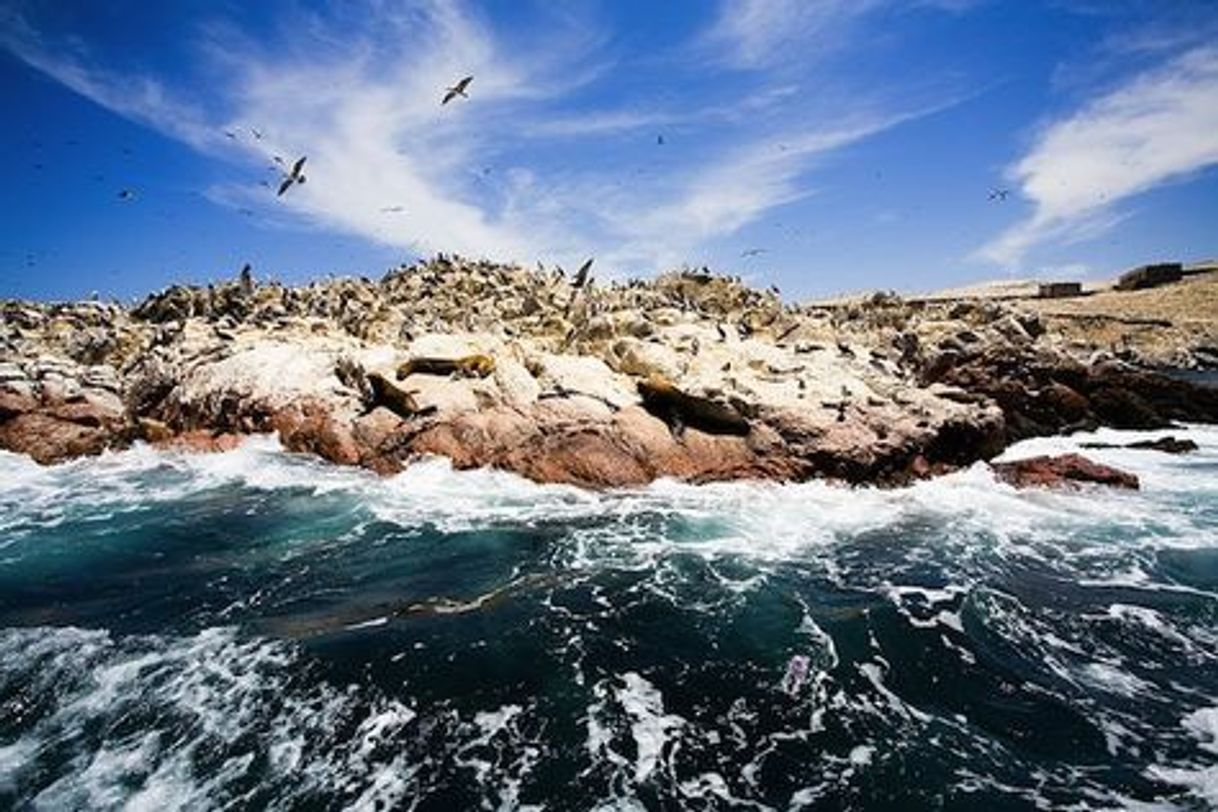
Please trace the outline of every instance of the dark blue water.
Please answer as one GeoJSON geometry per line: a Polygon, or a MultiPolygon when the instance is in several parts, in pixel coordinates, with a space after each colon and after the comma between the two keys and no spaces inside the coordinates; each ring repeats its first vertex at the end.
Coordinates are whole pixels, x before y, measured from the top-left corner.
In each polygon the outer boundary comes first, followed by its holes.
{"type": "MultiPolygon", "coordinates": [[[[184,457],[138,451],[46,469],[9,455],[0,459],[0,808],[37,809],[516,809],[1028,809],[1202,809],[1218,803],[1218,431],[1194,430],[1203,451],[1183,457],[1132,451],[1088,452],[1141,473],[1143,492],[1015,493],[978,469],[899,491],[849,490],[817,483],[795,486],[659,484],[643,491],[597,495],[427,462],[387,481],[286,455],[264,441],[223,455],[184,457]]],[[[1024,453],[1072,445],[1055,439],[1024,447],[1024,453]]]]}

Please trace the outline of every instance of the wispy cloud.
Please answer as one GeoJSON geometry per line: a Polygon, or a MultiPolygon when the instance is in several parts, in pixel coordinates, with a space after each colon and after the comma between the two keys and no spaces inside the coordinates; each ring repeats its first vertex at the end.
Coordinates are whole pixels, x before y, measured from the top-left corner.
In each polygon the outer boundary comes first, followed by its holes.
{"type": "Polygon", "coordinates": [[[717,18],[703,36],[703,45],[712,50],[718,62],[740,69],[760,68],[791,61],[794,55],[802,61],[843,47],[846,41],[844,29],[885,0],[734,0],[721,4],[717,18]]]}
{"type": "MultiPolygon", "coordinates": [[[[777,71],[743,94],[739,87],[686,99],[678,92],[597,109],[582,94],[614,65],[604,49],[605,31],[566,12],[549,16],[533,42],[505,38],[475,12],[456,3],[419,1],[379,7],[374,19],[347,11],[301,12],[280,36],[255,40],[222,20],[205,25],[194,63],[203,74],[170,89],[157,80],[109,71],[64,39],[53,41],[15,18],[0,43],[21,59],[97,103],[204,151],[251,177],[249,181],[216,184],[208,197],[226,205],[261,209],[280,222],[286,212],[305,223],[420,253],[455,251],[473,256],[569,263],[595,253],[606,270],[650,271],[686,260],[707,243],[726,237],[774,208],[804,197],[814,188],[810,174],[833,152],[930,110],[894,110],[872,98],[811,99],[777,71]],[[260,182],[275,155],[288,161],[307,154],[307,181],[279,199],[260,182]],[[621,150],[621,134],[643,130],[650,157],[598,161],[596,145],[621,150]],[[648,131],[679,126],[698,131],[680,151],[655,144],[648,131]],[[439,105],[445,87],[468,73],[475,76],[470,99],[439,105]],[[552,156],[570,142],[581,142],[580,158],[569,162],[552,156]]],[[[767,3],[746,2],[733,29],[741,59],[760,58],[786,30],[767,3]]],[[[847,22],[865,2],[775,3],[798,17],[803,33],[820,30],[827,40],[844,41],[847,22]]]]}
{"type": "Polygon", "coordinates": [[[79,41],[69,41],[53,49],[16,9],[0,7],[0,47],[75,92],[106,108],[202,149],[218,143],[214,129],[207,126],[202,111],[175,99],[174,94],[153,77],[129,76],[107,70],[91,62],[87,51],[79,41]]]}
{"type": "Polygon", "coordinates": [[[1193,49],[1163,65],[1143,73],[1085,105],[1081,110],[1045,128],[1029,153],[1007,172],[1033,207],[1032,214],[977,251],[980,258],[1002,264],[1017,264],[1033,246],[1049,241],[1071,241],[1100,234],[1121,217],[1113,208],[1119,201],[1189,175],[1218,161],[1218,48],[1210,46],[1193,49]]]}
{"type": "Polygon", "coordinates": [[[860,41],[853,36],[855,27],[871,13],[883,8],[918,9],[959,14],[980,5],[987,0],[917,0],[901,2],[897,0],[721,0],[715,20],[702,34],[698,45],[710,55],[712,62],[737,69],[797,69],[835,53],[857,47],[860,41]]]}

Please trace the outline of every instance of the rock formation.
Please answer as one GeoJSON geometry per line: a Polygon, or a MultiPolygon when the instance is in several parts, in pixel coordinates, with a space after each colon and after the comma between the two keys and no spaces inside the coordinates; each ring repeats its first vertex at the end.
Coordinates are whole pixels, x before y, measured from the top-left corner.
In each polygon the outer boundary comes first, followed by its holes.
{"type": "Polygon", "coordinates": [[[1077,487],[1082,484],[1094,484],[1126,489],[1138,490],[1140,483],[1135,475],[1091,461],[1078,454],[1065,454],[1057,456],[1039,456],[1016,461],[992,464],[992,468],[999,479],[1020,488],[1033,487],[1077,487]]]}
{"type": "Polygon", "coordinates": [[[228,446],[243,434],[277,431],[286,448],[384,472],[396,471],[420,454],[445,454],[459,467],[496,466],[539,480],[598,486],[635,485],[663,476],[702,481],[747,477],[790,479],[827,476],[854,482],[900,482],[989,458],[1014,439],[1087,427],[1160,428],[1177,421],[1218,419],[1218,395],[1060,338],[1035,311],[991,302],[908,303],[888,293],[845,307],[798,306],[706,271],[670,273],[646,282],[574,285],[560,274],[442,256],[373,280],[341,279],[295,287],[244,280],[198,287],[174,286],[130,308],[94,302],[63,304],[0,302],[0,446],[49,463],[142,441],[204,449],[228,446]]]}

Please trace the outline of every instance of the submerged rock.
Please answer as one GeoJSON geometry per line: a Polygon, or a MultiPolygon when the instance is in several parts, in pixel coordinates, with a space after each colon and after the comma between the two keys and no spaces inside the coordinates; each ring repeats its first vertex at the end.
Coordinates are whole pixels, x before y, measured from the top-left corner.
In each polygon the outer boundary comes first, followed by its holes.
{"type": "Polygon", "coordinates": [[[1137,441],[1125,444],[1097,443],[1083,443],[1082,447],[1090,449],[1125,449],[1158,451],[1173,454],[1183,454],[1198,450],[1198,446],[1194,441],[1186,439],[1178,439],[1172,436],[1167,436],[1150,440],[1137,441]]]}

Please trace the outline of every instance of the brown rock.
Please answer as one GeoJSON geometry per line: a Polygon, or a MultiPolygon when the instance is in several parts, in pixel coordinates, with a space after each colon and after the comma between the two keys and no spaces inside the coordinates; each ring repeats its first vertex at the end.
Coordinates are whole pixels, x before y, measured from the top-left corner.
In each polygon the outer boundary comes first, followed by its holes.
{"type": "Polygon", "coordinates": [[[32,411],[38,407],[38,401],[33,396],[7,390],[0,390],[0,421],[4,421],[21,414],[32,411]]]}
{"type": "Polygon", "coordinates": [[[168,440],[155,442],[154,445],[158,448],[205,453],[215,453],[233,450],[241,444],[245,437],[239,434],[227,432],[215,432],[204,429],[193,429],[174,435],[168,440]]]}
{"type": "Polygon", "coordinates": [[[1139,479],[1134,475],[1111,467],[1096,463],[1078,454],[1071,453],[1057,456],[1039,456],[1011,462],[991,464],[999,479],[1018,488],[1047,486],[1052,487],[1076,487],[1084,482],[1134,490],[1139,488],[1139,479]]]}
{"type": "Polygon", "coordinates": [[[173,432],[166,424],[161,421],[146,417],[141,417],[136,419],[136,433],[139,438],[153,444],[169,442],[174,436],[173,432]]]}
{"type": "Polygon", "coordinates": [[[107,394],[88,393],[66,401],[59,400],[45,406],[40,404],[32,397],[4,391],[0,396],[0,448],[28,454],[38,462],[48,464],[86,455],[95,455],[110,447],[127,445],[129,430],[120,400],[107,394]]]}
{"type": "Polygon", "coordinates": [[[289,406],[275,413],[271,421],[284,447],[293,452],[312,453],[332,462],[347,465],[358,465],[361,460],[360,450],[352,434],[350,423],[336,419],[330,410],[320,403],[304,402],[289,406]]]}
{"type": "Polygon", "coordinates": [[[108,447],[113,439],[113,434],[104,428],[61,419],[43,412],[27,412],[0,423],[0,447],[14,452],[27,454],[40,464],[50,464],[78,457],[99,454],[108,447]]]}

